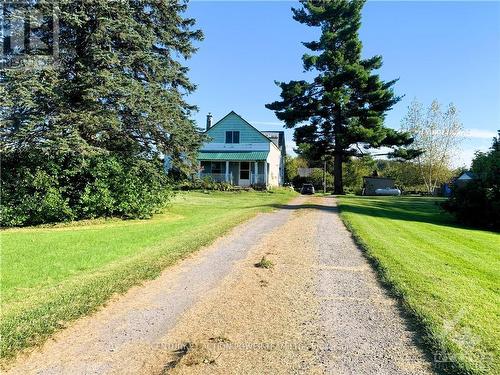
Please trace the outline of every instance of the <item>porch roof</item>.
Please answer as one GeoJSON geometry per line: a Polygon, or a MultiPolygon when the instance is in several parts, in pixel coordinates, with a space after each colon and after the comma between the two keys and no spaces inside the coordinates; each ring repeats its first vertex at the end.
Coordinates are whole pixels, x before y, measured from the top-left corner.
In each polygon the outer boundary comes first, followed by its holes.
{"type": "Polygon", "coordinates": [[[226,160],[235,161],[233,160],[242,161],[251,161],[266,160],[268,155],[268,151],[239,151],[235,152],[199,152],[197,160],[220,160],[224,161],[226,160]]]}

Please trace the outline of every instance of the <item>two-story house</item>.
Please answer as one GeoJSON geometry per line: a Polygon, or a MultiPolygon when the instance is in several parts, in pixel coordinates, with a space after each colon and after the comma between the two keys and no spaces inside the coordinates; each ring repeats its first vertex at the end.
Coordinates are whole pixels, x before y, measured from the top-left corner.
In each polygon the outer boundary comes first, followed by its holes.
{"type": "Polygon", "coordinates": [[[208,114],[205,134],[209,136],[209,141],[201,147],[198,157],[200,178],[209,177],[216,181],[225,181],[238,186],[264,185],[272,187],[282,185],[284,180],[284,159],[286,154],[284,132],[278,131],[261,132],[233,111],[214,124],[212,124],[212,115],[208,114]]]}

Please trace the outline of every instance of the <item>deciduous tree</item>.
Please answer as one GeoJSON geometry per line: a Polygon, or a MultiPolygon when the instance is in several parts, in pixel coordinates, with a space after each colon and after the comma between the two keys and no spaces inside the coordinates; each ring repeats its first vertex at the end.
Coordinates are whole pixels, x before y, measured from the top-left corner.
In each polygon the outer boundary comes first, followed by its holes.
{"type": "Polygon", "coordinates": [[[461,139],[460,135],[463,128],[458,116],[458,110],[451,102],[444,112],[440,103],[435,99],[428,108],[424,109],[423,105],[415,99],[408,108],[408,113],[402,121],[402,130],[410,133],[414,139],[414,145],[424,152],[416,157],[416,161],[419,167],[419,171],[428,192],[432,193],[439,183],[444,182],[450,177],[451,163],[452,158],[457,152],[461,139]]]}
{"type": "Polygon", "coordinates": [[[363,177],[372,175],[372,174],[376,168],[376,161],[371,156],[367,155],[362,157],[351,157],[346,163],[345,161],[343,171],[344,175],[343,178],[345,185],[346,191],[360,194],[362,190],[363,184],[363,177]]]}
{"type": "Polygon", "coordinates": [[[308,164],[306,160],[298,156],[294,157],[287,155],[285,161],[285,172],[286,178],[288,182],[292,182],[298,175],[298,169],[301,168],[307,168],[308,164]]]}

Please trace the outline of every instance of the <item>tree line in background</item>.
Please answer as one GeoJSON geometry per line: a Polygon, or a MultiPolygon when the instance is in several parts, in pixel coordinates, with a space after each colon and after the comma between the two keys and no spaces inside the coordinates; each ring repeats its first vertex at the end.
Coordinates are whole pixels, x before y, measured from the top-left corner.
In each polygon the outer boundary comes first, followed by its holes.
{"type": "MultiPolygon", "coordinates": [[[[396,186],[405,192],[432,194],[442,184],[448,182],[463,169],[453,169],[453,159],[459,150],[458,146],[461,139],[462,126],[459,120],[457,109],[451,102],[443,113],[441,103],[435,100],[426,108],[415,99],[408,108],[408,112],[401,123],[401,128],[410,134],[414,143],[421,152],[412,160],[405,160],[394,158],[381,159],[377,153],[372,154],[367,152],[345,158],[343,165],[343,185],[346,193],[361,194],[363,186],[363,177],[376,174],[382,177],[390,177],[394,179],[396,186]]],[[[308,143],[299,143],[296,150],[298,157],[289,159],[287,164],[288,168],[287,174],[289,181],[299,185],[304,182],[311,182],[320,187],[323,182],[323,165],[327,165],[327,186],[331,187],[332,174],[331,159],[310,152],[308,143]],[[298,168],[315,167],[313,171],[314,175],[309,178],[301,178],[298,174],[298,168]]],[[[300,135],[295,137],[295,142],[301,142],[300,135]]]]}
{"type": "MultiPolygon", "coordinates": [[[[428,190],[424,178],[421,173],[419,165],[415,162],[391,160],[389,159],[376,159],[370,155],[359,157],[352,157],[343,164],[343,180],[345,193],[361,195],[363,187],[363,177],[371,176],[376,172],[376,176],[394,178],[396,187],[400,188],[404,194],[412,193],[417,194],[432,194],[428,190]]],[[[304,183],[312,183],[318,188],[322,188],[323,184],[323,167],[318,163],[310,163],[300,155],[295,157],[288,157],[286,165],[286,175],[289,182],[296,186],[300,186],[304,183]],[[298,168],[310,168],[312,166],[312,175],[308,177],[299,177],[298,168]]],[[[444,166],[441,170],[435,172],[437,176],[436,181],[437,185],[449,182],[454,177],[459,175],[463,172],[463,168],[452,169],[444,166]]],[[[329,168],[326,173],[327,191],[331,192],[333,189],[333,176],[329,168]]]]}
{"type": "MultiPolygon", "coordinates": [[[[0,93],[2,181],[2,226],[26,225],[103,216],[146,217],[165,205],[171,190],[160,159],[165,154],[170,155],[173,165],[180,170],[187,169],[195,157],[202,139],[190,115],[196,108],[185,101],[184,97],[196,87],[187,78],[187,68],[180,63],[196,52],[191,42],[203,39],[202,32],[193,28],[195,20],[182,17],[187,3],[174,1],[99,1],[95,0],[57,1],[40,0],[32,2],[14,2],[4,4],[4,22],[26,21],[33,14],[49,15],[41,24],[31,30],[47,46],[53,46],[53,12],[57,6],[58,20],[58,59],[53,63],[39,57],[44,51],[36,51],[36,45],[24,45],[22,65],[16,69],[4,69],[0,78],[0,93]]],[[[15,50],[9,57],[15,59],[15,50]]]]}

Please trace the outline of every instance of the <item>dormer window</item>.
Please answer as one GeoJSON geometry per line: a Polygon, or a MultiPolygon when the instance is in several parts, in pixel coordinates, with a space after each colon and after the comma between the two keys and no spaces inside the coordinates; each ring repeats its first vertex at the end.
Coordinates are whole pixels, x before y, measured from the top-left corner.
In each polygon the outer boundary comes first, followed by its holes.
{"type": "Polygon", "coordinates": [[[226,142],[224,143],[240,143],[240,132],[238,131],[226,131],[226,142]]]}

